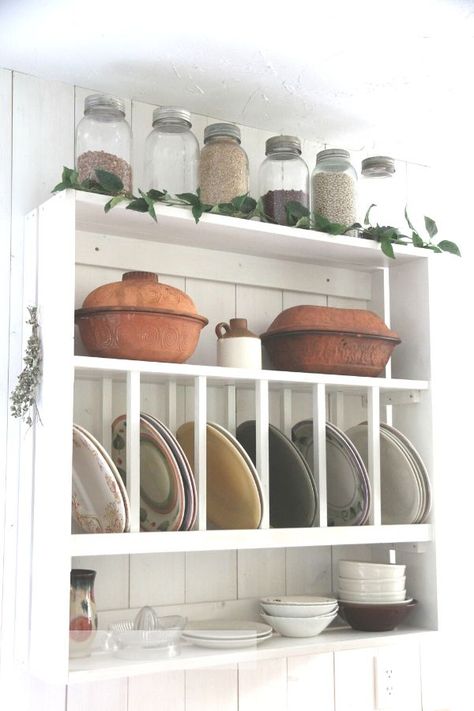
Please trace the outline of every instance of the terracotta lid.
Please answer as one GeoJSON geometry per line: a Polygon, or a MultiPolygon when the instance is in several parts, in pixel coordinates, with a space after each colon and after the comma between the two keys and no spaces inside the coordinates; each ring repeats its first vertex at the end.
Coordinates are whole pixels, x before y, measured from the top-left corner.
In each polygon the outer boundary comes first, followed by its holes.
{"type": "Polygon", "coordinates": [[[186,314],[196,314],[197,310],[191,298],[180,289],[164,284],[159,283],[157,274],[151,272],[137,271],[123,273],[122,281],[105,284],[92,291],[85,299],[83,303],[83,308],[109,307],[134,307],[150,309],[164,309],[186,314]]]}
{"type": "Polygon", "coordinates": [[[349,309],[308,305],[300,305],[283,310],[274,320],[266,332],[261,337],[263,339],[272,335],[305,331],[340,332],[355,334],[363,334],[381,337],[398,339],[398,334],[388,328],[380,317],[373,312],[359,309],[349,309]]]}

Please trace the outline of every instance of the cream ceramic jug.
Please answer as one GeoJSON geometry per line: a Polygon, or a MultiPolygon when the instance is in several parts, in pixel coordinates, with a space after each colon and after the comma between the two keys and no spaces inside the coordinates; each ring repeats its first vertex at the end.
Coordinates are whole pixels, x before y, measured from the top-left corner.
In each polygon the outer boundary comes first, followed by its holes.
{"type": "Polygon", "coordinates": [[[258,369],[262,367],[261,343],[260,338],[247,329],[247,320],[242,318],[233,318],[227,323],[221,322],[216,325],[215,331],[218,338],[217,345],[217,362],[219,366],[243,368],[253,368],[258,369]]]}

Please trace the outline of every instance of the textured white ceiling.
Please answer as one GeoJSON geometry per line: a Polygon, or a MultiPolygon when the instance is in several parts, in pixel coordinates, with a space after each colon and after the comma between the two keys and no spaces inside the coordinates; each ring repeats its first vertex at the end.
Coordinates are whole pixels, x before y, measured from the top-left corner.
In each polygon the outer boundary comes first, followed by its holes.
{"type": "Polygon", "coordinates": [[[263,2],[244,0],[237,2],[140,0],[136,3],[106,0],[0,0],[0,66],[154,103],[180,104],[196,112],[280,132],[288,132],[354,148],[376,148],[415,160],[429,160],[449,144],[469,140],[473,131],[472,70],[474,66],[474,0],[352,0],[263,2]]]}

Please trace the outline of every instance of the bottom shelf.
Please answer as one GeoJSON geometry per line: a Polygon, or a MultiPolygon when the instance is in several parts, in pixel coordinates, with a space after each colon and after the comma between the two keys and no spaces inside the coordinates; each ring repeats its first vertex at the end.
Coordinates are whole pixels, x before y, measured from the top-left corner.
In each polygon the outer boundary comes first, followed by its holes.
{"type": "Polygon", "coordinates": [[[346,650],[359,648],[385,646],[407,639],[414,639],[436,634],[433,630],[411,627],[401,627],[391,632],[359,632],[346,627],[339,627],[325,631],[314,638],[288,638],[275,634],[269,639],[259,645],[246,648],[225,650],[206,649],[186,643],[182,645],[180,654],[174,657],[158,657],[152,660],[125,660],[106,653],[96,653],[89,657],[70,660],[68,683],[70,684],[156,673],[177,670],[186,670],[210,668],[230,664],[254,662],[268,659],[346,650]]]}

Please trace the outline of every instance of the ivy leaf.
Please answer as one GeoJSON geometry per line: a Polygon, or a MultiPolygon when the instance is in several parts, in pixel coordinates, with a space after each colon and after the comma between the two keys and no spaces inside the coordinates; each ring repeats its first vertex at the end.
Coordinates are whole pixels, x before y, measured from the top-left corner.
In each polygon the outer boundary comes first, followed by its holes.
{"type": "Polygon", "coordinates": [[[345,234],[347,228],[345,226],[338,223],[330,223],[327,228],[327,232],[332,235],[340,235],[345,234]]]}
{"type": "Polygon", "coordinates": [[[415,227],[414,227],[409,218],[407,210],[407,206],[405,206],[404,215],[408,225],[411,230],[416,233],[415,227]]]}
{"type": "Polygon", "coordinates": [[[297,201],[288,201],[285,206],[287,218],[287,222],[288,226],[295,226],[300,219],[304,217],[309,217],[309,212],[308,208],[301,203],[297,201]]]}
{"type": "Polygon", "coordinates": [[[62,175],[62,182],[70,186],[74,186],[78,184],[78,173],[76,170],[68,168],[64,165],[62,175]]]}
{"type": "Polygon", "coordinates": [[[121,191],[124,187],[122,180],[118,176],[111,172],[101,169],[96,169],[95,172],[98,181],[101,187],[105,190],[110,193],[117,193],[121,191]]]}
{"type": "Polygon", "coordinates": [[[303,216],[296,222],[295,227],[300,228],[306,229],[310,229],[310,217],[308,216],[303,216]]]}
{"type": "Polygon", "coordinates": [[[162,191],[154,189],[150,189],[147,193],[148,197],[155,201],[159,201],[163,199],[163,198],[167,196],[167,191],[162,191]]]}
{"type": "Polygon", "coordinates": [[[326,232],[329,225],[331,224],[329,220],[318,213],[313,213],[312,218],[312,222],[314,226],[313,228],[318,231],[326,232]]]}
{"type": "Polygon", "coordinates": [[[139,192],[144,201],[146,202],[147,206],[147,210],[148,212],[155,222],[157,222],[156,211],[155,213],[154,203],[153,199],[152,199],[145,193],[141,190],[139,188],[139,192]]]}
{"type": "Polygon", "coordinates": [[[71,187],[63,182],[60,182],[53,188],[51,192],[54,193],[70,188],[71,187]]]}
{"type": "Polygon", "coordinates": [[[202,203],[200,203],[200,199],[198,204],[193,205],[191,211],[196,223],[197,225],[203,213],[204,212],[202,203]]]}
{"type": "Polygon", "coordinates": [[[364,217],[364,225],[370,225],[370,210],[377,205],[374,203],[372,203],[369,207],[364,217]]]}
{"type": "Polygon", "coordinates": [[[437,244],[438,248],[443,251],[448,252],[457,256],[461,256],[460,250],[456,244],[450,241],[446,240],[443,240],[437,244]]]}
{"type": "Polygon", "coordinates": [[[128,199],[125,195],[117,195],[112,198],[105,204],[104,209],[105,213],[107,213],[113,208],[120,203],[128,199]]]}
{"type": "Polygon", "coordinates": [[[180,194],[177,194],[176,197],[181,200],[192,206],[197,206],[201,204],[200,198],[199,195],[192,193],[184,193],[180,194]]]}
{"type": "Polygon", "coordinates": [[[422,248],[424,245],[424,241],[416,231],[412,231],[412,242],[415,247],[417,247],[422,248]]]}
{"type": "Polygon", "coordinates": [[[386,236],[381,237],[381,248],[383,253],[388,257],[393,259],[395,258],[395,254],[394,254],[392,242],[391,243],[390,237],[386,236]]]}
{"type": "Polygon", "coordinates": [[[80,184],[79,189],[91,192],[98,192],[103,194],[104,189],[101,186],[95,179],[87,178],[80,184]]]}
{"type": "Polygon", "coordinates": [[[245,214],[247,214],[255,210],[257,203],[254,199],[250,197],[248,193],[241,196],[238,196],[232,199],[231,203],[236,210],[245,214]]]}
{"type": "Polygon", "coordinates": [[[234,214],[234,206],[230,203],[219,203],[211,208],[211,213],[218,214],[230,216],[234,214]]]}
{"type": "Polygon", "coordinates": [[[432,238],[438,233],[438,229],[435,221],[431,218],[425,215],[424,220],[426,229],[430,237],[431,238],[432,238]]]}
{"type": "Polygon", "coordinates": [[[126,209],[129,210],[146,213],[149,209],[147,202],[142,198],[134,198],[126,207],[126,209]]]}

